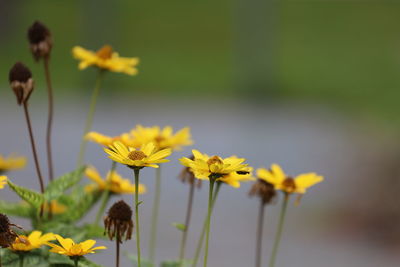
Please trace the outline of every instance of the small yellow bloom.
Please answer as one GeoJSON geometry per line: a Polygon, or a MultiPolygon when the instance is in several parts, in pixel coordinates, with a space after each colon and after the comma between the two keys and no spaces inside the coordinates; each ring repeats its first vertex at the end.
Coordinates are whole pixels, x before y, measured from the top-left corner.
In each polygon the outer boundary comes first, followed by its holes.
{"type": "Polygon", "coordinates": [[[137,125],[136,128],[132,129],[130,133],[131,133],[133,140],[133,146],[138,147],[144,144],[150,143],[154,143],[157,149],[161,149],[170,148],[173,150],[180,150],[184,146],[193,145],[191,138],[190,128],[186,127],[178,131],[174,135],[172,126],[167,126],[162,129],[158,126],[148,127],[144,127],[140,125],[137,125]]]}
{"type": "Polygon", "coordinates": [[[252,175],[253,168],[249,167],[248,166],[247,170],[243,171],[243,174],[238,174],[237,172],[233,172],[218,179],[217,180],[225,183],[235,188],[239,188],[241,182],[255,181],[256,180],[252,175]]]}
{"type": "Polygon", "coordinates": [[[55,240],[55,237],[53,233],[49,233],[42,235],[42,232],[38,231],[34,231],[28,236],[21,235],[17,237],[16,237],[15,241],[11,245],[9,248],[14,251],[22,252],[25,251],[30,251],[34,249],[40,248],[42,245],[46,245],[49,241],[55,240]]]}
{"type": "Polygon", "coordinates": [[[119,141],[115,141],[110,147],[103,149],[108,155],[109,153],[109,158],[115,161],[128,166],[132,168],[136,168],[151,167],[156,168],[160,167],[156,164],[167,162],[170,160],[164,159],[172,153],[171,149],[165,149],[157,151],[156,146],[152,143],[142,145],[140,149],[136,149],[125,145],[119,141]]]}
{"type": "MultiPolygon", "coordinates": [[[[95,182],[94,184],[91,184],[85,187],[86,192],[90,192],[97,189],[102,191],[106,190],[116,194],[132,194],[135,192],[135,188],[133,184],[127,179],[122,178],[116,171],[110,172],[107,174],[106,179],[103,179],[96,169],[92,166],[86,168],[85,173],[88,178],[95,182]]],[[[139,183],[139,194],[144,194],[147,190],[145,185],[139,183]]]]}
{"type": "Polygon", "coordinates": [[[124,133],[119,136],[115,136],[113,137],[104,135],[100,133],[96,132],[90,132],[86,134],[85,139],[92,142],[105,146],[109,146],[113,144],[112,143],[116,141],[120,141],[126,145],[130,145],[132,143],[132,139],[128,133],[124,133]]]}
{"type": "Polygon", "coordinates": [[[26,158],[24,157],[20,157],[10,156],[7,158],[1,155],[0,156],[0,173],[16,169],[20,169],[26,166],[26,158]]]}
{"type": "Polygon", "coordinates": [[[105,246],[93,247],[96,243],[96,241],[94,240],[87,240],[83,242],[76,244],[73,240],[69,238],[65,238],[65,239],[59,235],[54,235],[58,242],[59,242],[61,246],[48,242],[47,243],[48,247],[49,246],[53,248],[49,251],[51,252],[60,254],[65,255],[71,257],[83,256],[90,253],[95,253],[95,250],[103,249],[107,249],[105,246]]]}
{"type": "Polygon", "coordinates": [[[194,174],[196,178],[200,179],[207,180],[212,177],[217,178],[225,178],[229,175],[234,173],[241,172],[247,173],[248,169],[247,164],[242,163],[246,160],[243,158],[237,158],[236,156],[232,156],[224,159],[218,156],[213,156],[211,157],[198,151],[194,149],[192,152],[194,156],[194,160],[184,157],[180,159],[181,164],[185,166],[190,168],[194,174]]]}
{"type": "Polygon", "coordinates": [[[49,203],[45,202],[43,205],[43,211],[46,212],[50,212],[50,210],[52,214],[60,214],[64,213],[67,209],[68,208],[64,205],[55,200],[52,200],[49,206],[49,203]]]}
{"type": "Polygon", "coordinates": [[[114,52],[111,46],[105,45],[100,49],[96,52],[91,51],[83,48],[79,46],[75,46],[72,51],[73,55],[76,59],[80,60],[79,69],[83,70],[90,66],[97,66],[98,68],[108,70],[114,72],[118,72],[125,73],[129,75],[136,75],[138,71],[135,67],[139,64],[139,59],[135,57],[133,58],[120,57],[118,53],[114,52]]]}
{"type": "Polygon", "coordinates": [[[7,176],[0,176],[0,189],[3,189],[7,183],[7,178],[8,180],[7,176]]]}
{"type": "Polygon", "coordinates": [[[304,194],[308,188],[314,185],[323,181],[324,180],[323,176],[320,176],[315,173],[309,173],[301,174],[293,178],[286,175],[280,166],[276,164],[272,164],[270,169],[261,168],[257,170],[257,174],[258,178],[262,179],[274,185],[276,190],[280,190],[288,194],[296,193],[300,194],[304,194]]]}

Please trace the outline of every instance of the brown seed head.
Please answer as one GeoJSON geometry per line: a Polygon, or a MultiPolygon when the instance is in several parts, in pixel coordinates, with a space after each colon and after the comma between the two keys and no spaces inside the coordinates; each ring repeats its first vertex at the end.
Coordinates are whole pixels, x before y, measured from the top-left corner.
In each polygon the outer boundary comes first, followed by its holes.
{"type": "Polygon", "coordinates": [[[122,200],[117,202],[109,209],[108,214],[108,216],[114,220],[127,221],[133,220],[132,219],[132,210],[130,206],[125,202],[122,200]]]}
{"type": "Polygon", "coordinates": [[[261,179],[258,179],[253,185],[250,190],[249,193],[250,196],[258,196],[263,201],[264,205],[270,203],[276,195],[276,192],[273,185],[261,179]]]}
{"type": "Polygon", "coordinates": [[[13,224],[11,224],[8,218],[5,214],[1,214],[0,212],[0,247],[5,248],[9,247],[15,240],[18,235],[11,229],[11,226],[16,226],[13,224]]]}
{"type": "Polygon", "coordinates": [[[103,47],[96,52],[97,56],[98,56],[103,59],[110,59],[112,55],[113,51],[113,48],[109,45],[104,45],[103,47]]]}
{"type": "Polygon", "coordinates": [[[122,240],[125,236],[125,240],[131,239],[133,228],[132,214],[132,210],[128,204],[127,204],[122,200],[117,202],[112,206],[108,212],[108,216],[104,220],[105,230],[111,240],[116,238],[118,242],[122,243],[122,240]]]}
{"type": "Polygon", "coordinates": [[[128,158],[132,160],[141,160],[145,158],[146,156],[147,155],[143,152],[139,150],[133,150],[135,151],[131,151],[128,155],[128,158]]]}
{"type": "Polygon", "coordinates": [[[17,98],[17,103],[20,105],[27,102],[34,88],[33,84],[34,85],[31,72],[23,63],[19,62],[17,62],[10,70],[9,75],[9,79],[10,85],[14,92],[17,98]]]}
{"type": "Polygon", "coordinates": [[[5,214],[0,213],[0,233],[7,232],[10,228],[10,222],[8,218],[5,214]]]}
{"type": "Polygon", "coordinates": [[[50,54],[52,46],[52,43],[51,34],[48,28],[42,23],[38,21],[35,21],[28,30],[28,38],[30,45],[31,51],[35,59],[38,60],[43,57],[48,57],[50,54]]]}

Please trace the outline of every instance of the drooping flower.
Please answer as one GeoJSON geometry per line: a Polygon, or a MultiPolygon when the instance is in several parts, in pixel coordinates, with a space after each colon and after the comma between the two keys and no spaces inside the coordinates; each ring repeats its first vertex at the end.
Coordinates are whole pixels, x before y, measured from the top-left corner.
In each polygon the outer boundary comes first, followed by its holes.
{"type": "Polygon", "coordinates": [[[135,57],[133,58],[120,57],[118,53],[114,52],[112,47],[109,45],[104,45],[102,48],[95,52],[83,48],[79,46],[75,46],[72,51],[73,55],[76,59],[80,60],[79,69],[83,70],[90,66],[95,66],[101,69],[108,70],[114,72],[119,72],[124,73],[130,75],[136,75],[138,72],[136,68],[139,62],[139,59],[135,57]]]}
{"type": "MultiPolygon", "coordinates": [[[[109,172],[104,180],[94,166],[91,166],[85,169],[85,175],[90,179],[96,183],[90,184],[84,188],[88,192],[94,190],[98,190],[102,191],[106,190],[116,194],[132,194],[135,192],[135,188],[133,184],[127,179],[123,178],[115,171],[109,172]]],[[[145,185],[139,183],[139,194],[144,194],[147,190],[145,185]]]]}
{"type": "Polygon", "coordinates": [[[276,164],[272,164],[270,169],[261,168],[257,170],[257,177],[266,181],[274,185],[275,189],[283,191],[284,193],[291,194],[295,193],[302,194],[306,193],[307,189],[312,186],[323,181],[323,176],[318,175],[315,173],[306,173],[298,175],[293,178],[286,175],[280,166],[276,164]]]}
{"type": "Polygon", "coordinates": [[[244,175],[248,173],[248,168],[247,164],[242,163],[246,160],[243,158],[239,158],[235,156],[232,156],[224,159],[218,156],[213,156],[211,157],[206,154],[203,154],[197,150],[193,149],[192,152],[194,156],[193,160],[189,158],[184,157],[180,159],[181,164],[185,166],[190,168],[193,172],[196,178],[206,180],[210,178],[218,179],[226,177],[231,174],[236,173],[240,175],[244,175]]]}
{"type": "Polygon", "coordinates": [[[16,169],[20,169],[26,166],[26,158],[24,157],[20,157],[12,156],[12,155],[8,157],[7,158],[1,155],[0,156],[0,173],[16,169]]]}
{"type": "Polygon", "coordinates": [[[113,142],[117,141],[121,141],[123,143],[128,146],[132,144],[132,139],[128,133],[124,133],[118,136],[111,137],[111,136],[104,135],[100,133],[96,132],[89,132],[85,137],[86,140],[105,146],[111,146],[113,142]]]}
{"type": "Polygon", "coordinates": [[[53,233],[49,233],[42,235],[42,231],[33,231],[29,236],[21,235],[20,235],[14,239],[16,240],[11,244],[9,248],[14,251],[19,252],[24,252],[39,248],[43,245],[45,245],[50,241],[55,240],[54,234],[53,233]]]}
{"type": "Polygon", "coordinates": [[[103,246],[95,247],[93,246],[97,243],[96,242],[95,240],[87,240],[83,242],[79,243],[75,243],[72,239],[68,238],[64,238],[58,234],[54,235],[56,239],[59,243],[61,245],[57,245],[53,243],[47,242],[46,244],[51,247],[52,247],[50,251],[51,252],[72,257],[77,257],[87,255],[85,254],[95,253],[95,250],[107,249],[107,247],[103,246]]]}
{"type": "Polygon", "coordinates": [[[168,162],[170,160],[164,159],[171,154],[171,149],[165,149],[157,151],[156,146],[152,143],[142,145],[140,149],[136,149],[125,145],[119,141],[115,141],[110,147],[103,149],[109,156],[109,158],[113,160],[122,164],[126,165],[131,168],[136,168],[151,167],[156,168],[160,167],[156,164],[168,162]]]}
{"type": "Polygon", "coordinates": [[[133,144],[132,145],[136,147],[139,147],[144,144],[150,143],[154,143],[157,149],[161,149],[170,148],[173,150],[180,150],[184,146],[193,145],[191,138],[190,128],[188,127],[183,128],[175,133],[173,133],[173,129],[171,126],[167,126],[161,129],[159,126],[145,127],[141,125],[137,125],[130,133],[132,137],[133,144]]]}

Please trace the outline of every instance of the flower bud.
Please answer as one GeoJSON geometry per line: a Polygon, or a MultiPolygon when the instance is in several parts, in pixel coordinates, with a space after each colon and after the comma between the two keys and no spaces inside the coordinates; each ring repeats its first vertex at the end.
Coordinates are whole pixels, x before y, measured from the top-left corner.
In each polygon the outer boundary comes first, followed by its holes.
{"type": "Polygon", "coordinates": [[[45,25],[38,21],[35,21],[32,25],[28,30],[28,39],[30,44],[30,48],[33,55],[36,61],[37,61],[41,58],[49,57],[52,47],[52,41],[51,34],[49,30],[45,25]]]}
{"type": "Polygon", "coordinates": [[[17,62],[11,69],[9,73],[9,79],[10,85],[14,92],[17,98],[18,105],[25,104],[28,100],[34,88],[34,84],[31,71],[21,62],[17,62]]]}

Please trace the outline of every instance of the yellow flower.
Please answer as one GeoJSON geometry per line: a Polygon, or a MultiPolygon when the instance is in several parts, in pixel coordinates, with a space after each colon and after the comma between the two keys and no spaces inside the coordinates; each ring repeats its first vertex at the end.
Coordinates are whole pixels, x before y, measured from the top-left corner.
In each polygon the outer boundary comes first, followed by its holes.
{"type": "Polygon", "coordinates": [[[5,172],[11,170],[23,168],[26,164],[26,158],[24,157],[20,157],[10,156],[7,158],[1,155],[0,156],[0,173],[5,172]]]}
{"type": "Polygon", "coordinates": [[[183,146],[187,146],[193,144],[193,142],[191,139],[190,128],[186,127],[178,131],[174,135],[172,126],[167,126],[162,129],[158,126],[148,127],[144,127],[140,125],[137,125],[136,128],[132,129],[130,133],[131,133],[133,140],[133,146],[138,147],[144,144],[150,143],[154,143],[157,149],[171,148],[173,150],[180,150],[183,146]]]}
{"type": "Polygon", "coordinates": [[[55,200],[53,200],[50,202],[50,206],[46,201],[43,206],[43,211],[46,212],[50,212],[50,209],[52,214],[60,214],[64,213],[67,209],[68,208],[64,205],[55,200]]]}
{"type": "Polygon", "coordinates": [[[120,141],[125,144],[128,145],[132,143],[132,141],[130,135],[126,133],[124,133],[119,136],[111,137],[112,136],[107,136],[97,132],[90,132],[86,134],[85,139],[89,141],[91,141],[104,146],[108,146],[112,145],[112,143],[116,141],[120,141]]]}
{"type": "Polygon", "coordinates": [[[139,64],[139,58],[132,58],[120,57],[118,53],[114,52],[111,46],[105,44],[102,48],[95,52],[85,49],[79,46],[75,46],[72,51],[73,55],[76,59],[80,60],[79,69],[83,70],[84,69],[90,66],[97,66],[98,68],[108,70],[114,72],[118,72],[125,73],[129,75],[136,75],[138,71],[135,67],[139,64]]]}
{"type": "Polygon", "coordinates": [[[3,189],[7,183],[7,178],[8,180],[7,176],[0,176],[0,189],[3,189]]]}
{"type": "Polygon", "coordinates": [[[128,166],[132,168],[136,168],[151,167],[156,168],[160,167],[156,164],[167,162],[170,160],[164,159],[171,154],[171,149],[165,149],[157,151],[155,145],[152,143],[142,145],[140,149],[136,149],[125,145],[120,141],[116,141],[110,146],[104,150],[108,155],[109,153],[109,158],[115,161],[128,166]]]}
{"type": "Polygon", "coordinates": [[[65,239],[59,235],[54,235],[57,240],[60,244],[61,246],[48,242],[47,243],[48,247],[49,246],[53,248],[49,251],[56,253],[64,255],[71,257],[83,256],[90,253],[95,253],[95,250],[103,249],[107,249],[105,246],[93,247],[96,243],[96,241],[94,240],[87,240],[83,242],[76,244],[73,240],[69,238],[65,238],[65,239]]]}
{"type": "Polygon", "coordinates": [[[14,251],[28,251],[39,248],[43,245],[46,245],[49,241],[54,240],[55,240],[54,234],[53,233],[49,233],[42,235],[42,232],[38,231],[34,231],[28,236],[21,235],[17,237],[16,238],[14,242],[13,242],[9,248],[14,251]]]}
{"type": "Polygon", "coordinates": [[[243,174],[239,174],[236,172],[232,172],[229,174],[218,179],[217,180],[225,183],[235,188],[239,188],[241,182],[255,181],[256,180],[252,175],[253,168],[249,167],[248,168],[247,170],[243,171],[243,174]]]}
{"type": "MultiPolygon", "coordinates": [[[[90,166],[91,167],[86,168],[85,173],[88,178],[95,182],[94,184],[91,184],[85,187],[85,191],[90,192],[97,189],[102,191],[106,190],[116,194],[131,194],[135,192],[135,188],[133,184],[127,179],[122,178],[116,171],[110,172],[107,175],[106,179],[102,179],[102,178],[98,172],[94,167],[90,166]]],[[[146,188],[144,184],[139,184],[139,194],[143,194],[146,193],[146,188]]]]}
{"type": "Polygon", "coordinates": [[[185,166],[190,168],[194,174],[196,178],[206,180],[210,178],[226,178],[228,175],[239,172],[239,176],[241,172],[247,173],[248,169],[247,164],[241,164],[246,160],[243,158],[237,158],[236,156],[232,156],[224,159],[218,156],[213,156],[211,157],[198,151],[194,149],[192,152],[194,156],[194,160],[184,157],[180,159],[181,164],[185,166]]]}
{"type": "Polygon", "coordinates": [[[288,194],[296,193],[300,194],[304,194],[308,188],[314,185],[323,181],[324,180],[323,176],[320,176],[315,173],[307,173],[301,174],[293,178],[286,175],[279,165],[276,164],[272,164],[270,169],[261,168],[257,170],[257,176],[261,179],[273,184],[276,190],[280,190],[288,194]]]}

